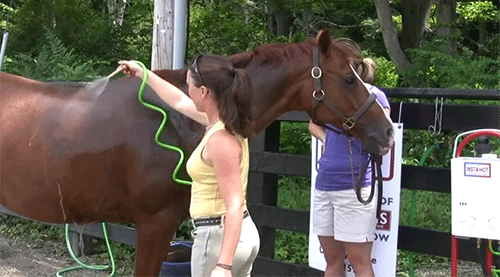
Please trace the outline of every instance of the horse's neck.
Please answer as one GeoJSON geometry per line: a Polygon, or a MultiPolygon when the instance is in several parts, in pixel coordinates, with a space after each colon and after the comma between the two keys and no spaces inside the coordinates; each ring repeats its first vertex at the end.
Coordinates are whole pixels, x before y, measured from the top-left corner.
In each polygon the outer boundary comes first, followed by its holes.
{"type": "MultiPolygon", "coordinates": [[[[179,134],[183,139],[189,149],[188,150],[193,150],[201,138],[205,130],[205,128],[193,120],[188,117],[181,114],[171,109],[170,115],[170,119],[173,125],[179,134]]],[[[158,76],[174,85],[180,89],[186,94],[188,87],[186,83],[186,79],[187,69],[182,69],[180,70],[158,70],[154,71],[158,76]]]]}
{"type": "Polygon", "coordinates": [[[168,70],[165,69],[161,70],[154,70],[153,72],[159,76],[161,78],[167,81],[180,89],[185,93],[187,93],[187,82],[186,84],[187,69],[173,70],[168,70]]]}
{"type": "Polygon", "coordinates": [[[302,77],[303,73],[306,69],[299,66],[287,66],[283,65],[278,68],[260,68],[247,71],[251,79],[254,93],[252,115],[254,119],[254,123],[252,128],[254,133],[258,133],[264,129],[280,116],[285,113],[292,110],[301,110],[297,103],[299,90],[293,88],[293,84],[299,82],[302,77]]]}

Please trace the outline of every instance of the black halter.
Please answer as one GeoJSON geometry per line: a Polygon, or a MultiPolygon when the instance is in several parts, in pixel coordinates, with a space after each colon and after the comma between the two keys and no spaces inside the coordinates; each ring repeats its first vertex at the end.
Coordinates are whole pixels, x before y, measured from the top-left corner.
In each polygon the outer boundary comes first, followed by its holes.
{"type": "MultiPolygon", "coordinates": [[[[356,111],[352,117],[347,117],[338,109],[325,97],[325,93],[321,86],[322,71],[320,67],[319,52],[319,48],[315,47],[313,49],[313,67],[311,71],[311,75],[314,81],[314,90],[312,94],[313,100],[312,122],[342,135],[351,136],[347,133],[356,125],[358,119],[362,117],[370,107],[376,101],[376,95],[371,92],[368,98],[360,108],[356,111]],[[315,115],[318,107],[320,103],[324,103],[331,111],[341,119],[342,125],[342,132],[330,127],[317,119],[315,115]]],[[[363,200],[361,193],[361,182],[355,185],[356,196],[359,201],[365,205],[371,202],[374,196],[374,191],[375,183],[377,183],[378,193],[377,218],[380,214],[382,195],[382,183],[381,162],[382,158],[379,154],[370,153],[370,160],[372,164],[372,186],[370,194],[367,200],[363,200]]],[[[359,78],[352,66],[351,68],[358,79],[359,78]]],[[[364,175],[360,173],[360,182],[364,175]]],[[[366,166],[362,171],[366,172],[366,166]]]]}
{"type": "Polygon", "coordinates": [[[352,117],[347,117],[338,109],[325,97],[325,93],[321,87],[321,83],[322,71],[320,67],[319,52],[318,48],[314,46],[313,51],[313,67],[311,71],[311,75],[314,80],[314,90],[312,94],[313,98],[313,104],[312,121],[316,124],[323,126],[331,130],[338,132],[317,119],[315,115],[318,107],[321,102],[325,104],[330,110],[340,118],[342,122],[342,127],[345,134],[352,129],[357,122],[357,120],[363,116],[371,105],[375,102],[376,98],[376,94],[371,94],[362,106],[355,113],[352,117]]]}

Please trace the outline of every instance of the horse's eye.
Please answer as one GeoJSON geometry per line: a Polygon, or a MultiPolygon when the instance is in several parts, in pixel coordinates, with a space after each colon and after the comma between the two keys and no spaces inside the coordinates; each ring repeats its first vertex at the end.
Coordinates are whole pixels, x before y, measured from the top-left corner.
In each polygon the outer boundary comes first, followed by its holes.
{"type": "Polygon", "coordinates": [[[344,79],[347,84],[351,85],[355,83],[356,81],[356,77],[352,74],[350,74],[346,76],[345,77],[344,79]]]}

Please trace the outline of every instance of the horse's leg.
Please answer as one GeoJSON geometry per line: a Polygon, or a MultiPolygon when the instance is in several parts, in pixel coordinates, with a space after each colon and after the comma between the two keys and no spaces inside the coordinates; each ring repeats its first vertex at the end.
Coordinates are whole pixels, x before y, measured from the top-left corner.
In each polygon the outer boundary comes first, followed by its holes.
{"type": "Polygon", "coordinates": [[[170,246],[170,242],[174,235],[180,223],[182,215],[177,211],[171,207],[166,209],[155,215],[144,215],[139,218],[136,223],[137,239],[135,274],[136,277],[141,276],[158,276],[163,262],[167,256],[167,252],[170,246]]]}

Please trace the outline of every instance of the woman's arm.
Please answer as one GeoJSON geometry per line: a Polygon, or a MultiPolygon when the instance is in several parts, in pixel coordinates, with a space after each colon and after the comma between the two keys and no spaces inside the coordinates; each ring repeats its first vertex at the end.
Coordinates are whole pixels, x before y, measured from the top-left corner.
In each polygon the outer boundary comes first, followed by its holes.
{"type": "MultiPolygon", "coordinates": [[[[208,120],[206,114],[197,110],[195,105],[191,98],[175,86],[164,80],[154,73],[148,70],[148,84],[167,105],[179,112],[204,125],[208,125],[208,120]]],[[[143,68],[133,61],[119,61],[120,67],[124,67],[124,73],[130,76],[142,78],[143,76],[143,68]]]]}
{"type": "MultiPolygon", "coordinates": [[[[244,194],[242,182],[240,165],[242,149],[240,142],[235,136],[226,130],[221,130],[216,132],[210,137],[204,150],[206,159],[212,163],[215,173],[217,179],[218,187],[224,200],[226,211],[223,241],[218,263],[232,265],[233,260],[237,246],[241,233],[244,208],[245,208],[244,194]]],[[[216,271],[226,270],[216,266],[216,271]]]]}
{"type": "Polygon", "coordinates": [[[309,122],[309,127],[308,125],[309,130],[313,136],[322,141],[322,143],[325,143],[326,134],[326,130],[325,128],[314,123],[313,123],[311,119],[309,122]]]}

